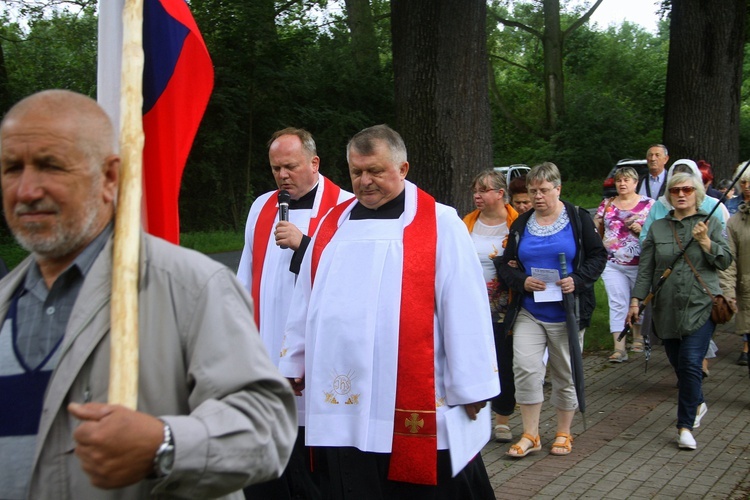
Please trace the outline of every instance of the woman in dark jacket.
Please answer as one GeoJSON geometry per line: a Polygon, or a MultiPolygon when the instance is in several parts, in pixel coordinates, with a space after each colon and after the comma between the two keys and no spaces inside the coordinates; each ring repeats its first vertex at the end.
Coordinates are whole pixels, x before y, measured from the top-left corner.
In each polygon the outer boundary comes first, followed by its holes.
{"type": "MultiPolygon", "coordinates": [[[[589,325],[595,303],[593,286],[606,265],[607,253],[587,211],[560,200],[561,180],[558,168],[553,163],[544,163],[533,168],[527,176],[527,185],[534,209],[521,215],[512,225],[506,249],[498,269],[501,279],[511,289],[512,297],[504,324],[506,335],[513,335],[516,399],[521,409],[524,431],[523,438],[506,453],[512,457],[522,457],[541,448],[539,433],[539,418],[544,397],[542,387],[545,371],[543,357],[545,348],[549,348],[549,362],[552,384],[551,402],[557,409],[557,432],[550,452],[554,455],[567,455],[572,451],[571,423],[578,404],[572,378],[565,310],[561,302],[536,302],[534,292],[545,291],[545,282],[532,276],[532,268],[560,271],[559,254],[564,252],[567,262],[572,262],[572,271],[568,277],[557,281],[563,294],[572,293],[576,296],[578,325],[582,329],[589,325]]],[[[579,339],[582,345],[582,333],[579,339]]]]}

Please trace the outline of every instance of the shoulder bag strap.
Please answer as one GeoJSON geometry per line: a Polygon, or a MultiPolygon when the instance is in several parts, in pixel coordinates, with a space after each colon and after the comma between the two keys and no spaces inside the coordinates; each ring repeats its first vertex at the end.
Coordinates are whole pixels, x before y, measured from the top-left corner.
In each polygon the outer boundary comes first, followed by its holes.
{"type": "Polygon", "coordinates": [[[680,238],[677,234],[676,229],[674,223],[670,221],[670,225],[672,229],[675,238],[679,247],[683,252],[683,256],[685,260],[700,283],[703,288],[713,301],[714,297],[711,293],[709,289],[702,279],[700,275],[684,251],[680,238]]]}

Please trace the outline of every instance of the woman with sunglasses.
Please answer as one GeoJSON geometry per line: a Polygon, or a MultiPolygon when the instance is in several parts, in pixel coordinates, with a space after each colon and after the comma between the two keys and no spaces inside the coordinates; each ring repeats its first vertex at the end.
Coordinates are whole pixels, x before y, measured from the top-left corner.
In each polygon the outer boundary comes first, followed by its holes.
{"type": "Polygon", "coordinates": [[[512,338],[504,335],[502,329],[502,323],[508,303],[507,287],[500,287],[493,259],[502,256],[510,227],[519,214],[506,201],[506,183],[503,176],[490,168],[479,173],[472,181],[472,195],[476,209],[467,215],[464,219],[477,251],[478,258],[482,266],[487,288],[493,325],[496,353],[501,389],[501,393],[492,400],[491,407],[495,415],[494,435],[497,442],[510,442],[513,437],[508,422],[515,408],[514,385],[512,367],[512,338]]]}
{"type": "MultiPolygon", "coordinates": [[[[669,201],[666,191],[653,205],[639,235],[639,240],[642,246],[644,240],[651,225],[654,221],[665,217],[673,207],[669,201]]],[[[721,222],[722,230],[725,228],[730,215],[728,209],[715,198],[709,196],[705,196],[699,208],[709,214],[715,206],[720,205],[713,213],[715,217],[721,222]]],[[[679,159],[674,162],[667,174],[666,183],[668,183],[673,175],[677,173],[689,173],[696,177],[702,184],[702,176],[695,162],[689,159],[679,159]]]]}
{"type": "Polygon", "coordinates": [[[686,248],[684,255],[675,263],[671,273],[653,299],[653,331],[663,342],[667,356],[678,377],[677,443],[680,449],[695,450],[697,445],[691,431],[698,427],[707,410],[702,391],[702,363],[715,328],[711,319],[712,295],[721,294],[718,271],[728,268],[732,261],[732,256],[719,222],[713,218],[706,224],[707,213],[699,208],[705,197],[705,189],[700,178],[688,173],[679,173],[672,176],[667,184],[667,198],[673,209],[664,218],[654,221],[642,246],[638,274],[632,294],[628,317],[629,325],[637,321],[640,302],[646,297],[682,248],[686,248]],[[696,241],[688,245],[692,238],[696,241]]]}
{"type": "MultiPolygon", "coordinates": [[[[621,363],[628,360],[625,342],[616,340],[625,325],[630,295],[637,274],[640,251],[639,235],[643,224],[655,200],[636,193],[639,177],[637,171],[632,167],[624,167],[617,170],[614,176],[617,196],[602,201],[596,213],[594,221],[601,235],[608,254],[607,264],[602,277],[609,300],[609,322],[614,341],[614,351],[607,360],[613,363],[621,363]]],[[[644,346],[639,324],[633,327],[633,340],[631,348],[632,352],[642,352],[644,346]]]]}

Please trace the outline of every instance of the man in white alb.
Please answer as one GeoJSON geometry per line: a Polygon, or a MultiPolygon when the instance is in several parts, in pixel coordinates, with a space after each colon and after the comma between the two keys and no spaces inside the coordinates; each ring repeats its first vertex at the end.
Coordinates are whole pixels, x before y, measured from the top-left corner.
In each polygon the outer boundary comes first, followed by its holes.
{"type": "MultiPolygon", "coordinates": [[[[319,160],[314,139],[308,131],[296,128],[288,128],[275,132],[269,142],[269,161],[278,189],[259,196],[252,205],[248,216],[245,233],[246,239],[237,274],[238,278],[253,297],[255,323],[272,360],[278,365],[281,343],[296,277],[294,270],[298,269],[311,237],[325,214],[338,203],[352,197],[351,193],[343,190],[319,173],[319,160]],[[282,189],[290,194],[288,221],[279,221],[278,194],[282,189]]],[[[305,458],[310,455],[304,451],[304,430],[301,426],[292,457],[286,471],[280,479],[246,488],[246,494],[255,498],[291,498],[298,494],[308,498],[316,498],[315,488],[311,483],[305,458]]],[[[304,401],[301,397],[296,397],[300,426],[303,422],[304,401]]]]}
{"type": "Polygon", "coordinates": [[[324,219],[303,260],[287,325],[279,370],[292,381],[296,393],[304,389],[307,395],[305,417],[307,445],[316,447],[324,461],[328,476],[321,480],[325,498],[398,498],[428,494],[435,498],[495,498],[480,455],[459,461],[449,454],[454,429],[468,430],[475,425],[490,438],[490,419],[476,419],[487,400],[499,392],[490,316],[483,274],[470,237],[455,210],[440,203],[405,179],[409,168],[405,145],[399,134],[383,124],[360,131],[348,142],[347,155],[355,199],[338,205],[324,219]],[[460,422],[449,427],[445,420],[448,411],[460,422]],[[452,478],[450,462],[460,472],[452,478]]]}

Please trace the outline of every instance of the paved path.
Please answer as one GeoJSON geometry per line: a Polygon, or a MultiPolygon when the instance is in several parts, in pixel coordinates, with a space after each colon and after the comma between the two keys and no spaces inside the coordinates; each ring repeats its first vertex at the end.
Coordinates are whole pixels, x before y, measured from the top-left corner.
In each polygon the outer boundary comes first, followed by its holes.
{"type": "MultiPolygon", "coordinates": [[[[716,358],[711,361],[709,378],[704,381],[704,394],[709,410],[694,434],[698,443],[697,451],[681,451],[676,446],[676,410],[677,400],[676,377],[661,346],[654,346],[648,372],[644,373],[644,354],[631,354],[630,361],[618,365],[605,362],[609,352],[586,353],[584,361],[587,409],[587,430],[583,430],[582,418],[577,413],[572,430],[574,436],[573,453],[566,457],[550,456],[549,449],[555,434],[555,415],[548,403],[544,404],[540,425],[543,450],[519,460],[504,456],[510,444],[488,443],[482,454],[498,499],[544,498],[639,499],[694,499],[711,498],[750,499],[750,380],[747,368],[735,365],[742,339],[730,333],[717,332],[714,339],[720,349],[716,358]]],[[[210,255],[236,271],[241,252],[210,255]]],[[[511,430],[517,438],[522,433],[520,413],[511,417],[511,430]]],[[[734,330],[731,322],[724,330],[734,330]]]]}
{"type": "Polygon", "coordinates": [[[228,267],[236,273],[238,268],[241,255],[241,251],[235,251],[231,252],[217,253],[211,254],[207,254],[208,256],[217,261],[220,262],[228,267]]]}
{"type": "MultiPolygon", "coordinates": [[[[584,361],[587,400],[587,430],[583,429],[580,413],[576,415],[572,431],[574,436],[573,453],[566,457],[551,456],[548,451],[555,435],[555,415],[548,403],[544,403],[540,426],[543,450],[521,459],[505,457],[509,444],[488,443],[482,454],[498,499],[591,498],[625,499],[678,498],[721,498],[750,499],[750,381],[747,368],[735,365],[742,338],[729,333],[717,332],[714,339],[719,347],[717,357],[711,360],[710,377],[704,381],[704,394],[709,410],[694,434],[699,445],[696,451],[678,450],[676,443],[676,410],[677,400],[676,377],[661,346],[655,346],[645,374],[643,354],[631,354],[630,361],[620,364],[606,363],[609,352],[586,353],[584,361]]],[[[522,433],[520,413],[511,417],[511,429],[515,438],[522,433]]]]}

